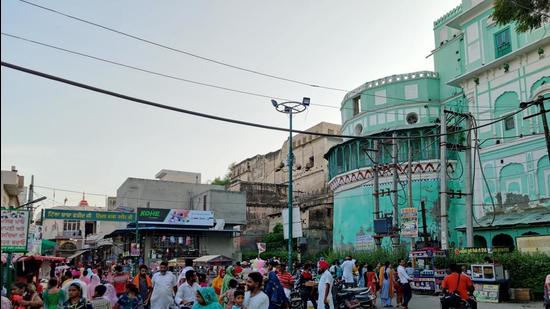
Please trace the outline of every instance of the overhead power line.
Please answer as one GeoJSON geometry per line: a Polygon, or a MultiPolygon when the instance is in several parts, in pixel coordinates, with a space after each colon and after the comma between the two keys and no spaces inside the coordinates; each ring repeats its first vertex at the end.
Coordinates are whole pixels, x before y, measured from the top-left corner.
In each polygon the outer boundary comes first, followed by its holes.
{"type": "MultiPolygon", "coordinates": [[[[58,46],[23,37],[18,35],[2,32],[3,36],[33,44],[53,49],[82,57],[118,66],[138,71],[157,76],[171,79],[183,82],[222,90],[252,96],[289,101],[293,101],[291,99],[274,96],[261,93],[237,89],[209,83],[197,81],[173,75],[158,72],[112,60],[107,59],[81,52],[68,49],[58,46]]],[[[311,105],[336,109],[343,110],[354,110],[353,107],[336,106],[332,105],[316,103],[311,103],[311,105]]],[[[383,114],[396,115],[396,110],[391,111],[369,111],[373,114],[383,114]]],[[[378,97],[383,97],[389,99],[407,101],[411,101],[407,99],[376,95],[378,97]]],[[[415,100],[410,103],[415,103],[419,104],[424,103],[435,103],[438,101],[423,101],[415,100]]],[[[495,120],[493,119],[482,119],[485,120],[495,120]]],[[[362,95],[369,95],[368,93],[362,95]]]]}
{"type": "MultiPolygon", "coordinates": [[[[395,137],[389,136],[363,136],[341,135],[318,132],[305,131],[301,130],[292,130],[285,128],[256,123],[223,117],[213,115],[195,111],[180,108],[138,98],[112,91],[92,86],[38,71],[2,61],[0,65],[16,70],[47,79],[56,81],[95,92],[100,93],[145,105],[200,117],[224,122],[272,130],[287,132],[292,132],[318,136],[358,139],[386,140],[387,139],[419,139],[419,136],[399,136],[395,137]]],[[[468,129],[453,131],[444,135],[450,135],[457,134],[480,128],[491,125],[523,111],[526,108],[521,108],[511,113],[500,119],[490,122],[468,129]]],[[[421,138],[443,136],[440,134],[425,135],[421,138]]]]}
{"type": "Polygon", "coordinates": [[[24,0],[18,0],[21,2],[56,14],[106,30],[124,36],[152,45],[175,52],[219,65],[246,72],[266,77],[302,85],[311,87],[343,92],[349,92],[348,90],[334,87],[320,85],[272,74],[262,72],[252,69],[246,68],[203,56],[187,51],[160,43],[129,33],[107,26],[65,13],[57,10],[24,0]]]}
{"type": "Polygon", "coordinates": [[[28,1],[24,0],[18,0],[21,2],[52,13],[96,27],[148,44],[182,54],[219,65],[246,72],[266,77],[293,83],[310,87],[342,92],[359,94],[367,96],[378,97],[414,103],[435,103],[435,101],[427,101],[401,98],[385,96],[367,93],[362,93],[356,90],[352,90],[322,85],[267,73],[231,64],[218,60],[203,56],[171,46],[150,40],[143,37],[107,26],[51,8],[28,1]]]}

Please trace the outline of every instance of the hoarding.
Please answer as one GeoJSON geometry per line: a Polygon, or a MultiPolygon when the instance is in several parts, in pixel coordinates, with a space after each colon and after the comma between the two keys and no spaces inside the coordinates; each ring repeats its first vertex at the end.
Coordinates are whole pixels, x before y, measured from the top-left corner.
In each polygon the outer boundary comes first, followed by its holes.
{"type": "Polygon", "coordinates": [[[138,219],[139,223],[166,224],[180,225],[197,226],[207,226],[211,227],[215,225],[214,213],[211,211],[204,211],[181,209],[164,209],[142,208],[138,208],[138,219]]]}
{"type": "Polygon", "coordinates": [[[400,211],[400,228],[402,237],[418,237],[418,212],[416,208],[413,207],[409,208],[402,208],[400,211]]]}
{"type": "MultiPolygon", "coordinates": [[[[303,237],[302,224],[300,212],[300,209],[297,207],[293,207],[292,216],[292,238],[298,238],[303,237]]],[[[288,239],[288,233],[289,229],[288,227],[289,223],[288,220],[289,220],[288,216],[289,212],[288,208],[286,208],[282,210],[283,229],[284,239],[288,239]]]]}
{"type": "Polygon", "coordinates": [[[135,221],[135,214],[133,213],[112,212],[94,211],[63,210],[49,209],[44,210],[44,218],[47,219],[79,220],[94,221],[110,221],[127,222],[131,222],[135,221]]]}
{"type": "Polygon", "coordinates": [[[517,246],[518,250],[522,252],[542,252],[550,255],[550,235],[544,235],[542,236],[525,236],[516,238],[517,246]]]}
{"type": "Polygon", "coordinates": [[[475,289],[473,293],[476,298],[478,302],[495,303],[499,303],[499,285],[497,284],[474,283],[474,285],[475,289]]]}
{"type": "Polygon", "coordinates": [[[1,252],[27,252],[28,233],[30,212],[26,210],[17,210],[1,209],[1,252]]]}

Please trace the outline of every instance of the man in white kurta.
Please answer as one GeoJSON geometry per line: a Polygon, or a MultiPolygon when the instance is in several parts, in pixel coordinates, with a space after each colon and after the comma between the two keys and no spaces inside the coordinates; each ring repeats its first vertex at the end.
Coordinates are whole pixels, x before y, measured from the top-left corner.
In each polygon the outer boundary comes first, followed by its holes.
{"type": "Polygon", "coordinates": [[[153,288],[151,299],[151,308],[160,309],[168,309],[174,305],[174,291],[177,286],[177,278],[171,272],[167,272],[168,266],[166,262],[162,262],[159,268],[159,272],[155,273],[152,278],[152,282],[153,288]]]}
{"type": "Polygon", "coordinates": [[[319,283],[318,288],[318,294],[317,309],[323,309],[328,308],[333,309],[335,308],[331,291],[333,286],[333,282],[334,280],[332,275],[330,271],[328,270],[330,265],[325,261],[321,261],[319,264],[319,272],[322,273],[319,283]]]}

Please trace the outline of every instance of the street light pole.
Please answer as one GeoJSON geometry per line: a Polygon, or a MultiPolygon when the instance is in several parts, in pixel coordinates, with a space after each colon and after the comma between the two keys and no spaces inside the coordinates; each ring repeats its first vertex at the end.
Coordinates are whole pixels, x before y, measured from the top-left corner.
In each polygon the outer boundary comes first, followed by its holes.
{"type": "Polygon", "coordinates": [[[289,178],[288,193],[288,226],[288,263],[289,271],[292,272],[292,243],[293,221],[293,171],[292,171],[294,160],[293,154],[292,125],[292,112],[289,112],[289,134],[288,157],[288,174],[289,178]]]}
{"type": "Polygon", "coordinates": [[[288,200],[288,267],[288,271],[292,273],[292,252],[293,250],[292,245],[293,213],[293,167],[294,161],[292,131],[292,118],[293,114],[297,114],[303,112],[309,106],[310,102],[309,98],[304,97],[302,101],[303,102],[291,101],[279,103],[275,100],[270,101],[277,111],[288,114],[289,116],[289,128],[288,151],[287,166],[288,164],[288,194],[287,192],[288,200]]]}

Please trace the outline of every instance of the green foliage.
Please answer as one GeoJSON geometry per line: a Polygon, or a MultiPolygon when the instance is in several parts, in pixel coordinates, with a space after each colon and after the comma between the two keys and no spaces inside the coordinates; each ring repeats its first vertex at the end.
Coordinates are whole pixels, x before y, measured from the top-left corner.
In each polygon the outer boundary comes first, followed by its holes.
{"type": "Polygon", "coordinates": [[[538,28],[544,23],[550,21],[550,8],[548,0],[496,0],[494,10],[492,16],[496,21],[498,25],[505,25],[514,22],[516,23],[516,32],[526,32],[538,28]]]}
{"type": "Polygon", "coordinates": [[[213,185],[217,185],[226,186],[230,184],[231,180],[231,172],[235,165],[234,161],[233,163],[230,164],[228,168],[228,171],[223,178],[219,177],[214,178],[214,180],[210,183],[213,185]]]}
{"type": "Polygon", "coordinates": [[[384,249],[378,249],[373,251],[365,252],[356,252],[340,251],[336,251],[325,253],[320,255],[330,262],[337,260],[342,259],[350,255],[360,263],[366,263],[375,265],[380,262],[381,263],[388,261],[391,263],[398,263],[401,259],[405,259],[407,256],[407,251],[401,248],[397,251],[390,250],[384,249]]]}

